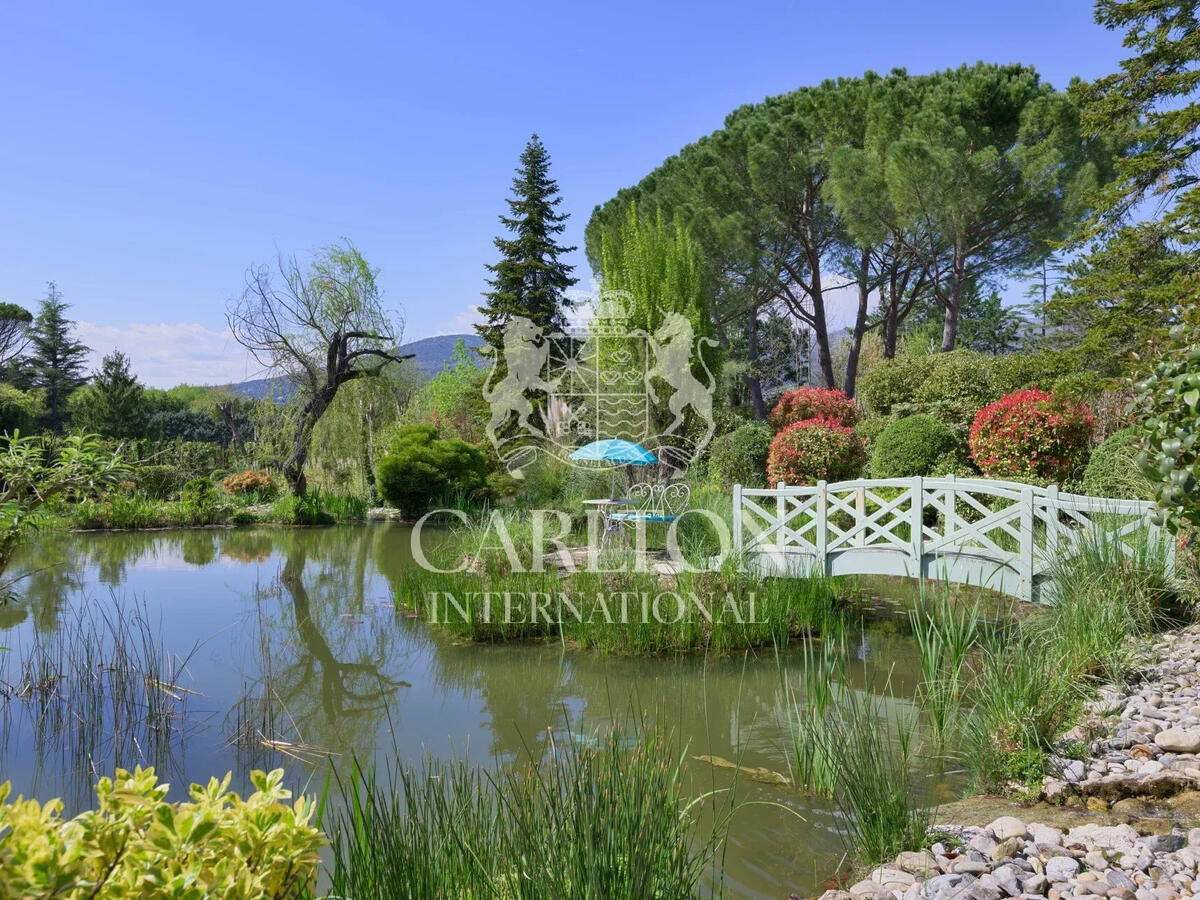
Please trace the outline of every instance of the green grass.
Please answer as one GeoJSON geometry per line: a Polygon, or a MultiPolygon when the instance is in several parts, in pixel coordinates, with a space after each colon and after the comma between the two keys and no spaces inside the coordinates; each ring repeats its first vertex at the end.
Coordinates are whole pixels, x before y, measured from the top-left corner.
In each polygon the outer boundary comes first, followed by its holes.
{"type": "Polygon", "coordinates": [[[525,900],[569,900],[600,897],[682,900],[699,896],[703,879],[712,869],[713,858],[724,836],[720,829],[698,835],[691,813],[700,801],[686,802],[682,785],[682,757],[672,752],[661,734],[639,730],[631,737],[614,728],[593,743],[572,739],[565,745],[551,741],[542,751],[517,767],[489,773],[460,762],[446,764],[429,761],[418,767],[397,766],[383,774],[355,769],[347,781],[339,783],[342,802],[323,824],[332,841],[331,892],[336,896],[366,898],[521,898],[525,900]]]}

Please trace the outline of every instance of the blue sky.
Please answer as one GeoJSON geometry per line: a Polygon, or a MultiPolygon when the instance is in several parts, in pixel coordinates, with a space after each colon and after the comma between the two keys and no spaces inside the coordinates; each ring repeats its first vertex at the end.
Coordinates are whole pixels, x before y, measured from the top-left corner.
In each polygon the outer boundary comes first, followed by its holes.
{"type": "MultiPolygon", "coordinates": [[[[71,304],[83,338],[100,354],[119,346],[148,383],[221,382],[257,374],[225,333],[224,306],[240,289],[246,265],[349,237],[378,268],[388,304],[403,310],[409,339],[470,329],[515,161],[531,131],[543,136],[571,218],[565,238],[581,246],[589,211],[690,141],[719,127],[725,114],[737,106],[829,77],[902,66],[917,73],[980,60],[1033,64],[1054,86],[1111,72],[1122,55],[1119,37],[1094,25],[1088,2],[925,2],[559,3],[222,3],[64,3],[51,1],[0,6],[0,299],[32,307],[53,278],[71,304]]],[[[574,257],[584,285],[591,277],[581,250],[574,257]]]]}

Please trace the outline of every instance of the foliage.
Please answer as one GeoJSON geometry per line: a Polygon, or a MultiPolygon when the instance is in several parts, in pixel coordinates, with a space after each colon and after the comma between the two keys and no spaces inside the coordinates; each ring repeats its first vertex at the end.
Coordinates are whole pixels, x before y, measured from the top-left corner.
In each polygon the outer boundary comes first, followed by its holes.
{"type": "Polygon", "coordinates": [[[1146,475],[1153,484],[1158,508],[1171,528],[1177,530],[1186,525],[1200,526],[1200,314],[1194,308],[1189,311],[1187,320],[1172,330],[1170,345],[1157,360],[1153,370],[1137,387],[1135,406],[1143,415],[1141,428],[1145,451],[1139,461],[1146,475]]]}
{"type": "Polygon", "coordinates": [[[768,420],[771,428],[777,432],[797,422],[819,418],[851,428],[857,421],[857,412],[854,400],[848,397],[844,391],[836,389],[825,389],[810,387],[801,387],[784,392],[771,412],[768,420]]]}
{"type": "Polygon", "coordinates": [[[378,490],[386,502],[402,510],[405,515],[414,516],[421,514],[435,502],[457,498],[470,498],[484,486],[485,460],[482,451],[458,439],[442,439],[432,425],[409,425],[398,428],[389,453],[377,465],[378,490]]]}
{"type": "Polygon", "coordinates": [[[228,789],[231,776],[190,787],[190,802],[166,803],[168,785],[158,783],[154,770],[138,768],[132,773],[118,768],[114,778],[102,777],[96,785],[97,808],[70,819],[62,819],[62,801],[9,800],[10,783],[0,787],[0,898],[55,897],[77,900],[94,897],[116,898],[165,897],[193,900],[215,896],[234,898],[303,898],[314,887],[319,848],[325,843],[320,831],[310,824],[316,805],[304,796],[289,806],[290,792],[282,787],[283,770],[250,774],[256,791],[244,800],[228,789]]]}
{"type": "Polygon", "coordinates": [[[288,495],[280,498],[271,505],[270,516],[272,520],[287,524],[305,526],[332,525],[335,519],[323,508],[321,491],[315,490],[301,495],[288,495]]]}
{"type": "Polygon", "coordinates": [[[276,491],[274,482],[271,477],[266,471],[258,470],[247,470],[226,477],[221,481],[222,486],[227,493],[236,495],[255,493],[264,499],[270,499],[276,491]]]}
{"type": "Polygon", "coordinates": [[[295,258],[279,260],[277,277],[265,265],[249,269],[242,297],[227,308],[227,320],[236,340],[267,370],[288,376],[297,387],[289,405],[292,421],[290,453],[281,467],[292,493],[302,495],[307,487],[305,467],[313,431],[342,386],[356,379],[380,377],[387,365],[403,361],[397,353],[401,330],[393,315],[383,307],[376,272],[349,241],[323,249],[303,266],[295,258]]]}
{"type": "Polygon", "coordinates": [[[36,397],[29,393],[21,391],[9,385],[0,383],[0,434],[11,434],[17,431],[29,432],[33,427],[38,408],[36,397]]]}
{"type": "Polygon", "coordinates": [[[938,360],[909,354],[903,354],[874,367],[864,373],[858,382],[857,397],[875,416],[885,416],[891,414],[895,407],[914,403],[916,392],[938,360]]]}
{"type": "Polygon", "coordinates": [[[216,522],[223,514],[219,496],[211,479],[201,476],[190,479],[182,487],[180,497],[182,505],[195,524],[211,524],[216,522]]]}
{"type": "Polygon", "coordinates": [[[19,543],[36,525],[35,515],[46,502],[59,497],[76,498],[96,495],[113,486],[125,475],[126,469],[117,457],[101,450],[95,435],[70,435],[55,447],[45,440],[15,433],[9,437],[0,439],[0,483],[4,484],[0,496],[0,576],[6,570],[19,543]]]}
{"type": "Polygon", "coordinates": [[[715,828],[707,839],[695,839],[690,804],[684,804],[682,759],[669,750],[662,735],[638,733],[628,738],[617,727],[604,734],[552,739],[537,757],[492,775],[462,763],[441,764],[429,761],[419,768],[402,767],[388,774],[391,790],[376,773],[355,770],[353,779],[341,788],[345,800],[331,822],[332,892],[338,896],[419,899],[439,897],[518,897],[527,900],[579,900],[596,897],[631,897],[676,900],[697,896],[722,833],[715,828]]]}
{"type": "Polygon", "coordinates": [[[71,335],[75,323],[65,317],[65,312],[68,307],[54,283],[49,282],[46,298],[42,302],[29,333],[31,349],[29,365],[33,373],[33,385],[44,392],[49,426],[52,431],[59,431],[63,423],[66,403],[72,393],[86,382],[82,369],[89,349],[71,335]]]}
{"type": "Polygon", "coordinates": [[[487,419],[488,411],[482,387],[485,370],[480,364],[478,354],[460,339],[440,372],[423,385],[414,399],[412,412],[434,424],[441,433],[450,434],[470,443],[483,439],[483,424],[487,419]]]}
{"type": "Polygon", "coordinates": [[[1014,478],[1019,480],[1062,481],[1072,476],[1084,463],[1094,420],[1087,407],[1037,389],[1028,389],[1010,393],[979,411],[971,427],[969,441],[972,459],[982,472],[989,477],[1014,478]]]}
{"type": "Polygon", "coordinates": [[[29,337],[29,329],[33,316],[28,310],[16,304],[4,302],[0,302],[0,368],[6,366],[20,356],[28,345],[29,337]]]}
{"type": "Polygon", "coordinates": [[[574,268],[559,259],[577,248],[556,244],[556,237],[564,231],[567,214],[557,211],[561,201],[557,184],[549,175],[550,157],[535,133],[527,143],[512,183],[512,197],[506,200],[510,213],[499,221],[514,237],[496,237],[494,243],[501,256],[500,261],[487,267],[492,276],[480,311],[485,323],[475,326],[478,332],[492,348],[502,349],[504,330],[515,315],[525,317],[548,334],[565,326],[565,311],[571,306],[564,293],[578,281],[570,275],[574,268]]]}
{"type": "Polygon", "coordinates": [[[1081,486],[1084,493],[1092,496],[1118,499],[1153,500],[1153,486],[1139,465],[1138,456],[1142,449],[1142,441],[1140,431],[1133,427],[1127,427],[1111,435],[1093,450],[1084,473],[1081,486]]]}
{"type": "Polygon", "coordinates": [[[768,456],[767,471],[769,483],[812,484],[820,480],[837,481],[853,478],[861,472],[866,456],[864,443],[851,428],[830,420],[812,419],[789,425],[777,434],[772,442],[768,456]]]}
{"type": "Polygon", "coordinates": [[[954,431],[935,417],[925,414],[917,414],[900,419],[888,425],[875,441],[869,465],[870,476],[877,478],[891,478],[933,474],[948,454],[953,454],[959,443],[954,431]]]}
{"type": "Polygon", "coordinates": [[[762,486],[765,482],[766,463],[772,440],[772,434],[769,428],[759,422],[744,425],[713,440],[708,450],[710,479],[722,485],[741,484],[752,487],[762,486]]]}
{"type": "Polygon", "coordinates": [[[144,389],[130,369],[130,359],[119,351],[114,351],[103,357],[100,369],[95,372],[91,383],[78,391],[71,397],[70,408],[73,425],[84,430],[115,438],[135,438],[145,435],[146,409],[143,396],[144,389]]]}

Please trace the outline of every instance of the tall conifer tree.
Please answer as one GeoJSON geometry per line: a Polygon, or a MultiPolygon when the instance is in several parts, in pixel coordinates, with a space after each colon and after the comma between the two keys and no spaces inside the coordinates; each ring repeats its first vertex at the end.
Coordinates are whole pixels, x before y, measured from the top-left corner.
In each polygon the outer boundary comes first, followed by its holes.
{"type": "Polygon", "coordinates": [[[66,402],[71,393],[86,382],[84,363],[89,349],[73,337],[74,322],[65,316],[68,307],[54,282],[49,282],[47,294],[30,331],[31,356],[30,362],[33,373],[33,385],[43,390],[47,409],[49,427],[55,431],[61,430],[66,402]]]}
{"type": "Polygon", "coordinates": [[[572,275],[573,267],[561,261],[559,257],[577,248],[556,244],[556,237],[563,232],[568,214],[557,211],[561,201],[557,184],[549,175],[550,157],[535,133],[524,148],[512,186],[512,197],[506,200],[511,214],[499,218],[511,237],[497,237],[494,242],[501,255],[500,261],[487,267],[492,274],[485,302],[480,309],[486,321],[475,329],[492,347],[502,348],[504,329],[514,316],[524,316],[548,333],[565,325],[565,312],[571,306],[563,292],[578,282],[572,275]]]}

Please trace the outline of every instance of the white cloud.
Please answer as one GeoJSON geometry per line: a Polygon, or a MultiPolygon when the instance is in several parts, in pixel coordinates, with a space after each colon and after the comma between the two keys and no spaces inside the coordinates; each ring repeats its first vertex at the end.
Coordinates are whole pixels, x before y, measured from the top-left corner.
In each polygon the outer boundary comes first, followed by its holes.
{"type": "Polygon", "coordinates": [[[261,376],[260,369],[226,330],[214,330],[198,323],[132,323],[123,326],[107,325],[81,321],[77,325],[79,340],[91,348],[90,368],[97,368],[102,357],[114,349],[120,350],[130,357],[133,370],[145,384],[156,387],[169,387],[181,383],[204,384],[223,384],[261,376]]]}

